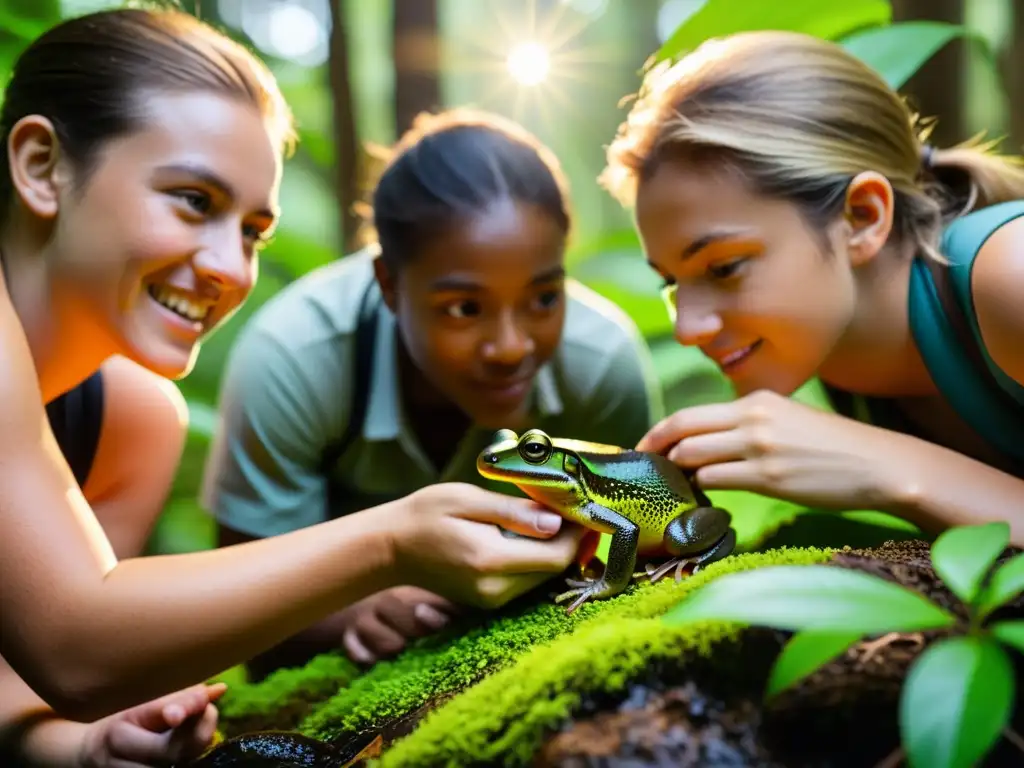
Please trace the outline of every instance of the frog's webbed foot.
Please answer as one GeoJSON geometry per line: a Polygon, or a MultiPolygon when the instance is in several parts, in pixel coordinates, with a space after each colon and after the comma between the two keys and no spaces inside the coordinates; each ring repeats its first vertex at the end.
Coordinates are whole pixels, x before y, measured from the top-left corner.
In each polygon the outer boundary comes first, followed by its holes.
{"type": "Polygon", "coordinates": [[[554,597],[554,603],[562,603],[570,599],[575,598],[567,607],[567,614],[571,614],[581,605],[588,600],[611,596],[616,591],[602,578],[600,579],[587,580],[565,579],[570,589],[554,597]]]}

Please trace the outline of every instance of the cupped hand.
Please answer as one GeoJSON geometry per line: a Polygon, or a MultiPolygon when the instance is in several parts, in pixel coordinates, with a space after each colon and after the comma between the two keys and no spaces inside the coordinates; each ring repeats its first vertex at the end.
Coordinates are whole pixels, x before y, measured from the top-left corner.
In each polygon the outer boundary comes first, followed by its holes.
{"type": "Polygon", "coordinates": [[[154,768],[173,765],[200,755],[211,744],[219,715],[213,703],[223,695],[226,685],[218,683],[214,685],[199,684],[115,714],[91,724],[82,743],[81,764],[87,768],[154,768]]]}
{"type": "Polygon", "coordinates": [[[573,562],[585,529],[565,521],[557,514],[532,501],[490,491],[466,483],[444,483],[428,486],[410,495],[404,508],[407,512],[394,531],[395,560],[401,582],[415,584],[460,604],[486,608],[498,607],[563,571],[573,562]],[[501,528],[518,533],[521,537],[507,537],[501,528]]]}
{"type": "Polygon", "coordinates": [[[380,659],[393,656],[404,649],[408,641],[441,630],[459,611],[458,606],[440,596],[414,586],[399,586],[376,593],[346,608],[342,644],[348,656],[357,663],[372,664],[380,659]]]}
{"type": "Polygon", "coordinates": [[[834,510],[853,509],[884,509],[898,481],[901,451],[905,453],[912,438],[814,408],[769,391],[758,391],[732,402],[696,406],[677,411],[656,424],[637,445],[638,450],[661,453],[680,466],[695,471],[697,482],[706,490],[744,490],[808,506],[834,510]]]}

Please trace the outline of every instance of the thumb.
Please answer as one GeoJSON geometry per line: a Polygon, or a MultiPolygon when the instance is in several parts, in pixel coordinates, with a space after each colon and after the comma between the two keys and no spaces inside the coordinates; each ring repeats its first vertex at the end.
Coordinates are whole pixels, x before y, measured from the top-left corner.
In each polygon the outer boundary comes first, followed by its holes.
{"type": "Polygon", "coordinates": [[[562,517],[556,513],[531,500],[519,498],[471,486],[474,490],[463,495],[461,508],[454,515],[464,519],[493,524],[522,535],[535,538],[549,538],[558,533],[562,525],[562,517]]]}

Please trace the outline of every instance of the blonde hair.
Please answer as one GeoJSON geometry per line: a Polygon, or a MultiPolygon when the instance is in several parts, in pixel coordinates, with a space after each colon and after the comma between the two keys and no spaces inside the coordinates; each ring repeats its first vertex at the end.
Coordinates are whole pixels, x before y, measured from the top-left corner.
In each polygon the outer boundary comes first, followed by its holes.
{"type": "Polygon", "coordinates": [[[936,149],[925,143],[934,125],[920,120],[877,72],[836,44],[799,33],[759,31],[710,40],[671,67],[667,62],[648,71],[635,103],[607,151],[608,164],[598,180],[624,206],[632,206],[639,186],[664,160],[681,159],[700,164],[723,162],[739,170],[756,191],[796,203],[813,225],[822,226],[843,212],[847,185],[854,175],[871,169],[884,175],[894,188],[894,236],[941,260],[936,248],[944,223],[973,209],[1024,197],[1024,167],[1020,158],[993,154],[995,142],[983,143],[977,138],[948,149],[936,149]]]}

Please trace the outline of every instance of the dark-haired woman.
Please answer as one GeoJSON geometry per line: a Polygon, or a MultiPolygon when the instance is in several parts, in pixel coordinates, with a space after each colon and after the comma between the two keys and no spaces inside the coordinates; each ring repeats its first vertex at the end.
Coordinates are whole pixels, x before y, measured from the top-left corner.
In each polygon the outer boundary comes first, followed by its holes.
{"type": "Polygon", "coordinates": [[[178,557],[138,558],[119,561],[54,439],[43,405],[85,381],[115,354],[167,379],[189,371],[201,340],[237,309],[253,287],[258,247],[275,225],[283,153],[293,136],[289,112],[269,72],[246,50],[185,13],[120,9],[68,20],[45,33],[18,57],[0,112],[0,264],[0,653],[22,680],[63,716],[93,720],[199,682],[259,653],[333,612],[387,587],[413,583],[453,599],[487,606],[500,604],[567,567],[582,534],[536,504],[463,484],[439,484],[367,511],[269,540],[178,557]],[[527,535],[503,537],[498,525],[527,535]]]}
{"type": "MultiPolygon", "coordinates": [[[[372,203],[377,245],[312,273],[280,292],[256,314],[240,337],[228,363],[221,400],[223,420],[206,469],[205,504],[218,518],[223,542],[232,543],[293,531],[449,480],[484,485],[475,467],[476,456],[498,429],[541,428],[551,434],[633,446],[658,417],[662,404],[645,345],[635,325],[620,310],[579,284],[566,280],[564,256],[570,221],[566,184],[556,160],[534,137],[517,125],[485,112],[454,110],[437,115],[422,115],[398,143],[375,188],[372,203]]],[[[353,659],[368,663],[401,650],[407,639],[438,629],[456,608],[449,599],[404,584],[349,607],[251,663],[256,676],[282,665],[296,664],[319,651],[343,646],[353,659]]]]}

